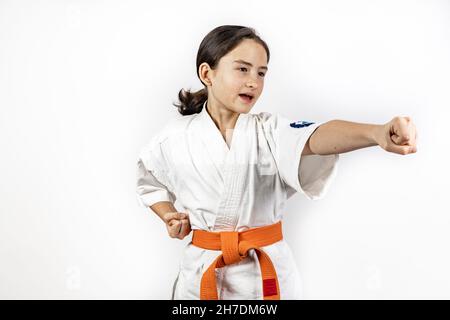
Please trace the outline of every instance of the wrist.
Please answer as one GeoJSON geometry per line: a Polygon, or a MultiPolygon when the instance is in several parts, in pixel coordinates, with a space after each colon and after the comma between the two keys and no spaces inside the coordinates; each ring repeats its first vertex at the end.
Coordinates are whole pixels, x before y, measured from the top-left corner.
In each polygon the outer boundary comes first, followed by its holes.
{"type": "Polygon", "coordinates": [[[165,217],[169,214],[173,212],[177,212],[177,210],[174,206],[172,202],[166,201],[162,201],[154,204],[150,207],[164,222],[166,221],[165,217]]]}
{"type": "Polygon", "coordinates": [[[381,140],[380,139],[383,135],[384,129],[384,125],[371,125],[369,132],[369,135],[368,135],[370,143],[373,145],[379,145],[381,140]]]}

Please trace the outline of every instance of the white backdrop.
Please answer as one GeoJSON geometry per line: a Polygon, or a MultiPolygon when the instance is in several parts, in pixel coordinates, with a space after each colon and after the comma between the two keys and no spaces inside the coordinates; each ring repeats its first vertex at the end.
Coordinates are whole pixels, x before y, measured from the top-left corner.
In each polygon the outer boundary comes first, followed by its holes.
{"type": "Polygon", "coordinates": [[[236,24],[254,27],[272,50],[263,94],[251,112],[276,112],[297,120],[327,121],[334,119],[381,124],[398,115],[412,117],[419,133],[417,153],[405,156],[389,153],[377,146],[341,154],[337,177],[325,198],[319,201],[310,201],[299,193],[290,199],[286,208],[284,230],[302,274],[305,299],[372,299],[450,298],[449,168],[444,164],[449,162],[450,70],[450,1],[360,1],[231,1],[165,1],[0,1],[0,299],[169,299],[183,248],[191,238],[180,240],[170,238],[161,220],[151,211],[138,206],[135,194],[135,164],[138,151],[163,124],[178,112],[172,104],[181,88],[202,89],[196,74],[195,60],[199,44],[208,31],[222,24],[236,24]]]}

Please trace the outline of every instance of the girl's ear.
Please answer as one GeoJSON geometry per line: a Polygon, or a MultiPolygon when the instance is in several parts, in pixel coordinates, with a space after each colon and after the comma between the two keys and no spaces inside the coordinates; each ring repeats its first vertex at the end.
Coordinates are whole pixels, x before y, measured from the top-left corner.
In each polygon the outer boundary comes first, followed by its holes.
{"type": "Polygon", "coordinates": [[[205,85],[210,86],[212,85],[211,79],[211,76],[214,76],[214,70],[211,69],[208,63],[204,62],[199,66],[199,75],[202,81],[205,85]]]}

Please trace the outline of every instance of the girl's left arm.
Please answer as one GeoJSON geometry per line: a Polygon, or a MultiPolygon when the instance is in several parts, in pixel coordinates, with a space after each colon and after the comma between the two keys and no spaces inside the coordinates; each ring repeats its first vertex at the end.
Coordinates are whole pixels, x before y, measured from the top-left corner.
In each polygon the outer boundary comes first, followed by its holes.
{"type": "Polygon", "coordinates": [[[404,155],[417,152],[416,144],[417,136],[416,128],[412,121],[409,117],[395,117],[390,121],[383,125],[359,123],[340,120],[333,120],[325,123],[319,126],[310,137],[301,155],[315,154],[324,155],[344,153],[358,149],[378,145],[387,151],[404,155]]]}

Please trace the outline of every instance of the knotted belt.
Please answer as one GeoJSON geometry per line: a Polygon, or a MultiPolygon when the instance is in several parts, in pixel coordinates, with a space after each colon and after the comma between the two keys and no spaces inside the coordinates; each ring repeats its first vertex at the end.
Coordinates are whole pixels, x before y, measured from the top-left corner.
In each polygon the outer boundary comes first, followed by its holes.
{"type": "Polygon", "coordinates": [[[198,247],[211,250],[221,250],[222,252],[213,262],[204,273],[201,280],[200,291],[200,300],[218,300],[215,269],[236,263],[246,258],[250,249],[254,249],[257,254],[260,266],[262,279],[264,300],[280,300],[280,293],[278,279],[274,266],[270,258],[260,247],[272,244],[283,239],[281,221],[271,225],[246,230],[241,232],[233,231],[211,232],[203,230],[194,230],[193,234],[192,243],[198,247]]]}

